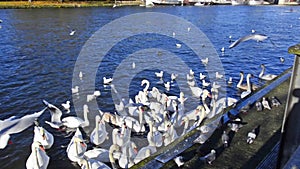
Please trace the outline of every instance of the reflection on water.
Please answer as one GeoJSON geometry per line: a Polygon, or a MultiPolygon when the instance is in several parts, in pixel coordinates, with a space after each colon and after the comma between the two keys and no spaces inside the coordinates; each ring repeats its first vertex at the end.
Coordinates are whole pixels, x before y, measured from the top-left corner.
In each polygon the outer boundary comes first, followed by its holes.
{"type": "MultiPolygon", "coordinates": [[[[257,77],[260,71],[260,64],[264,63],[267,67],[267,72],[274,74],[279,74],[291,66],[294,58],[287,54],[287,48],[299,42],[300,8],[294,6],[294,12],[290,13],[284,12],[290,7],[266,6],[251,7],[247,6],[212,6],[207,8],[189,7],[160,7],[148,9],[136,7],[127,7],[115,9],[105,8],[65,9],[50,9],[0,10],[1,23],[0,60],[0,82],[0,119],[4,119],[14,115],[20,117],[41,110],[44,106],[41,99],[45,99],[58,106],[67,100],[72,100],[71,92],[73,71],[76,60],[82,47],[94,32],[104,25],[117,18],[134,13],[143,12],[162,12],[176,15],[189,21],[203,31],[210,40],[219,54],[226,74],[226,79],[233,77],[233,86],[227,88],[227,95],[239,99],[239,93],[235,87],[239,79],[239,72],[251,73],[255,75],[253,82],[259,85],[263,84],[257,77]],[[269,36],[276,46],[268,41],[257,43],[253,41],[245,42],[230,50],[226,47],[230,45],[228,38],[230,34],[234,40],[250,33],[252,29],[269,36]],[[68,35],[72,29],[77,30],[73,37],[68,35]],[[225,53],[221,54],[220,48],[225,47],[225,53]],[[281,63],[279,58],[284,56],[285,62],[281,63]]],[[[101,64],[101,69],[98,70],[96,80],[96,89],[101,91],[102,96],[96,99],[101,110],[113,112],[114,110],[110,90],[102,86],[102,76],[111,77],[120,62],[135,50],[151,48],[160,48],[171,52],[183,59],[195,73],[195,78],[200,86],[199,72],[206,72],[205,68],[189,49],[183,45],[179,50],[173,45],[179,42],[171,38],[172,31],[169,38],[150,34],[136,36],[129,38],[115,47],[105,58],[101,64]]],[[[30,153],[30,146],[33,135],[33,126],[23,132],[11,136],[12,144],[8,145],[5,149],[0,151],[0,160],[1,168],[24,168],[26,160],[30,153]]],[[[46,152],[51,158],[49,168],[79,168],[76,164],[72,164],[66,156],[65,149],[71,138],[65,134],[51,128],[43,122],[50,119],[50,114],[47,110],[40,118],[41,125],[54,134],[55,142],[52,148],[46,152]]],[[[159,71],[160,67],[154,70],[145,70],[135,75],[129,86],[131,98],[141,89],[140,82],[144,77],[153,82],[151,86],[157,86],[160,90],[164,90],[164,86],[156,84],[157,79],[154,75],[154,71],[159,71]]],[[[169,95],[179,95],[176,85],[169,91],[169,95]]],[[[173,67],[172,61],[165,61],[165,67],[173,67]]],[[[173,24],[169,28],[183,27],[185,26],[173,24]]],[[[123,71],[120,76],[127,76],[128,71],[123,71]]],[[[112,28],[111,31],[123,31],[118,28],[112,28]]],[[[164,80],[170,80],[170,73],[164,80]]],[[[72,106],[71,115],[75,114],[72,106]]],[[[156,60],[159,64],[163,60],[156,60]]],[[[101,43],[98,48],[101,50],[101,43]]]]}

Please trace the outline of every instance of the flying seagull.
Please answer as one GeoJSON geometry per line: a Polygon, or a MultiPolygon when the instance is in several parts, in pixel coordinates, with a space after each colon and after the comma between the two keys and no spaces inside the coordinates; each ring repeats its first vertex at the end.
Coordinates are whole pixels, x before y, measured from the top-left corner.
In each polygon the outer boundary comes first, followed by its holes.
{"type": "MultiPolygon", "coordinates": [[[[255,40],[259,42],[260,42],[270,37],[267,36],[262,34],[252,34],[250,35],[249,35],[242,37],[239,39],[233,42],[229,47],[229,49],[230,49],[238,45],[239,43],[250,40],[255,40]]],[[[275,45],[272,41],[270,42],[274,45],[275,45]]]]}

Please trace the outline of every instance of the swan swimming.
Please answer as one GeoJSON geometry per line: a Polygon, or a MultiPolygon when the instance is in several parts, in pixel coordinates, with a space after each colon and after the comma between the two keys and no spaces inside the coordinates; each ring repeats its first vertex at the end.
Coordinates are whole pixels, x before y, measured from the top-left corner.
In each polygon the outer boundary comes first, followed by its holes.
{"type": "Polygon", "coordinates": [[[94,145],[99,145],[103,143],[107,138],[108,140],[108,134],[106,130],[105,124],[104,120],[103,122],[98,114],[95,118],[95,122],[96,126],[94,130],[92,132],[90,136],[90,139],[91,143],[96,144],[94,145]]]}
{"type": "Polygon", "coordinates": [[[261,67],[262,69],[259,75],[259,77],[260,79],[269,81],[274,79],[278,76],[277,75],[269,74],[264,74],[265,72],[265,65],[263,64],[261,64],[261,67]]]}
{"type": "Polygon", "coordinates": [[[76,128],[80,126],[83,127],[85,127],[89,125],[88,114],[89,112],[88,107],[86,104],[83,106],[84,120],[81,119],[81,118],[74,116],[69,116],[62,119],[61,120],[62,112],[62,111],[58,108],[45,100],[43,100],[43,102],[47,107],[51,114],[51,122],[46,121],[44,122],[48,124],[52,127],[57,129],[63,126],[65,126],[69,128],[76,128]]]}
{"type": "Polygon", "coordinates": [[[79,162],[80,158],[82,158],[83,154],[86,152],[87,146],[83,139],[82,140],[82,135],[79,129],[77,127],[77,129],[76,133],[75,133],[67,147],[66,151],[69,159],[74,162],[79,162]]]}
{"type": "Polygon", "coordinates": [[[50,157],[47,155],[43,146],[40,142],[36,141],[34,141],[31,146],[32,151],[28,158],[26,162],[26,168],[29,169],[47,169],[47,167],[49,163],[50,157]]]}
{"type": "Polygon", "coordinates": [[[46,149],[52,148],[50,147],[52,146],[54,142],[54,138],[52,134],[42,127],[36,126],[34,126],[34,137],[33,141],[35,142],[36,141],[40,142],[42,146],[43,145],[46,149]]]}
{"type": "Polygon", "coordinates": [[[259,42],[264,40],[268,38],[268,36],[261,34],[253,34],[249,35],[242,37],[239,39],[233,42],[229,47],[229,49],[230,49],[238,45],[239,43],[244,42],[250,40],[255,40],[259,42]]]}

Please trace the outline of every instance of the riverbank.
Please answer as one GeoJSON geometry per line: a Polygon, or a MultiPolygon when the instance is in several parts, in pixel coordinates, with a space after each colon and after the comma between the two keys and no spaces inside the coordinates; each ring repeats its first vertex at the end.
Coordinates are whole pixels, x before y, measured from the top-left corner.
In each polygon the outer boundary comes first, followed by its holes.
{"type": "MultiPolygon", "coordinates": [[[[0,9],[17,9],[36,8],[72,8],[91,7],[111,7],[115,4],[114,3],[106,1],[88,1],[68,2],[48,1],[35,1],[31,2],[25,1],[1,1],[0,4],[0,9]]],[[[139,6],[141,3],[141,1],[117,1],[116,5],[119,6],[139,6]]]]}

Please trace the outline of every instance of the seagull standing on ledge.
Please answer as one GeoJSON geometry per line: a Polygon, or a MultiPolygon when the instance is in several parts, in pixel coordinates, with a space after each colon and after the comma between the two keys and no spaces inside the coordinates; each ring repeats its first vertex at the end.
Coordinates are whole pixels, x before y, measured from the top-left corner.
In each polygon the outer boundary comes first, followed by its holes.
{"type": "Polygon", "coordinates": [[[178,167],[180,167],[184,165],[183,158],[182,156],[177,156],[179,157],[174,158],[174,160],[178,167]]]}
{"type": "Polygon", "coordinates": [[[264,109],[268,109],[271,110],[271,108],[268,101],[264,96],[262,100],[262,104],[264,108],[264,109]]]}

